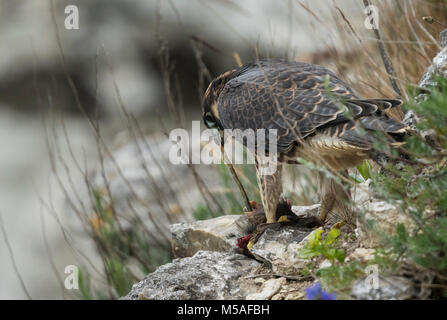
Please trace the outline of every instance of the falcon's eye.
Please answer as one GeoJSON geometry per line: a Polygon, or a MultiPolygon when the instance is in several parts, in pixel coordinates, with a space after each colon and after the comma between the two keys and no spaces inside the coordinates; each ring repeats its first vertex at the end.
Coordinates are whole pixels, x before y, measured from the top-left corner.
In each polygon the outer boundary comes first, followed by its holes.
{"type": "Polygon", "coordinates": [[[217,125],[217,124],[214,118],[210,112],[207,112],[204,117],[204,121],[205,125],[209,128],[216,127],[217,125]]]}

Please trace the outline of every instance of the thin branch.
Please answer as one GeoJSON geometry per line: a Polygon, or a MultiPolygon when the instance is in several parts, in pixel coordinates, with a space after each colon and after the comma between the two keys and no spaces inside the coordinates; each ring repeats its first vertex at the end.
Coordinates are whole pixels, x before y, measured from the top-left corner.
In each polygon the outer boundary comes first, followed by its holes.
{"type": "Polygon", "coordinates": [[[223,141],[223,137],[222,136],[221,151],[223,160],[226,164],[229,169],[231,174],[237,185],[246,203],[247,209],[250,211],[254,210],[253,209],[251,205],[247,194],[244,187],[241,182],[231,162],[231,160],[229,161],[225,161],[226,156],[225,155],[224,145],[223,141]]]}
{"type": "Polygon", "coordinates": [[[8,239],[7,233],[5,228],[3,220],[0,213],[0,227],[2,231],[5,243],[7,247],[12,264],[15,272],[20,282],[20,284],[25,294],[29,300],[33,300],[27,289],[24,281],[21,275],[17,265],[16,262],[12,248],[8,239]]]}
{"type": "MultiPolygon", "coordinates": [[[[387,52],[381,37],[380,31],[377,26],[377,28],[373,28],[375,36],[377,40],[377,45],[384,65],[389,78],[391,84],[394,90],[398,97],[402,97],[402,94],[395,80],[394,69],[390,58],[387,52]]],[[[368,0],[363,0],[363,1],[365,8],[370,6],[371,2],[368,0]]]]}

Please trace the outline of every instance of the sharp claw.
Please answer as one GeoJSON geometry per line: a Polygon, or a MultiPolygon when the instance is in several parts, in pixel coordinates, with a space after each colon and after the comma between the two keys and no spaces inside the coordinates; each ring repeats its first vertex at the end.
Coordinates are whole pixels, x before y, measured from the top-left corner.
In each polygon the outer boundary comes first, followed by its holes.
{"type": "Polygon", "coordinates": [[[338,222],[334,224],[332,228],[336,228],[339,229],[345,225],[347,224],[343,221],[338,221],[338,222]]]}

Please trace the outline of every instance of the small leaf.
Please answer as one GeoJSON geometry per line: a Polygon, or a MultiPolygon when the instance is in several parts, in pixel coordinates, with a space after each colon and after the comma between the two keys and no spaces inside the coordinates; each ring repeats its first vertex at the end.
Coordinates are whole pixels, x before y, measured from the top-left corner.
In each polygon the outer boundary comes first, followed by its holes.
{"type": "Polygon", "coordinates": [[[336,257],[336,249],[334,248],[328,248],[325,253],[324,255],[328,260],[333,261],[336,257]]]}
{"type": "Polygon", "coordinates": [[[340,234],[340,230],[336,228],[332,228],[329,232],[325,239],[324,243],[325,245],[329,245],[333,243],[338,237],[340,234]]]}
{"type": "Polygon", "coordinates": [[[316,271],[316,275],[319,277],[331,276],[331,275],[333,272],[334,267],[332,266],[329,267],[321,268],[316,271]]]}
{"type": "Polygon", "coordinates": [[[346,257],[345,251],[342,249],[337,249],[335,253],[335,258],[341,263],[343,263],[346,257]]]}
{"type": "Polygon", "coordinates": [[[358,165],[357,168],[358,171],[365,181],[371,178],[371,170],[372,168],[368,161],[365,161],[361,163],[363,164],[358,165]]]}
{"type": "Polygon", "coordinates": [[[397,234],[398,238],[402,241],[406,241],[408,236],[405,226],[402,224],[398,224],[397,227],[397,234]]]}
{"type": "Polygon", "coordinates": [[[298,251],[298,256],[301,258],[309,258],[320,255],[320,253],[312,248],[306,247],[304,247],[298,251]]]}
{"type": "Polygon", "coordinates": [[[308,243],[311,248],[315,248],[320,242],[322,233],[323,233],[323,229],[321,228],[319,228],[309,235],[308,243]]]}
{"type": "Polygon", "coordinates": [[[305,268],[304,268],[300,270],[300,272],[302,276],[306,276],[310,274],[310,273],[309,269],[305,268]]]}

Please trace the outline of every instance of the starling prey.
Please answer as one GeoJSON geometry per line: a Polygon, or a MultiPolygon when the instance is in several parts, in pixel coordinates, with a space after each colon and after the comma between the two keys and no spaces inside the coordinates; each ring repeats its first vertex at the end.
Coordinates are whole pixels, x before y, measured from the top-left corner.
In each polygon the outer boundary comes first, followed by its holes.
{"type": "MultiPolygon", "coordinates": [[[[360,99],[348,85],[329,70],[319,65],[275,59],[262,59],[250,63],[237,69],[229,71],[219,76],[210,83],[203,100],[203,121],[208,128],[226,129],[255,130],[262,129],[269,130],[276,129],[277,169],[272,175],[260,175],[259,164],[262,159],[254,152],[261,198],[268,224],[276,222],[276,211],[282,190],[281,175],[281,163],[297,163],[299,158],[324,166],[336,175],[346,176],[349,168],[354,167],[372,156],[374,141],[373,137],[376,132],[382,133],[392,144],[399,145],[399,139],[408,130],[405,125],[388,117],[385,111],[402,105],[401,100],[384,98],[372,99],[360,99]]],[[[341,183],[319,172],[320,219],[324,221],[329,217],[352,224],[356,219],[351,206],[349,191],[341,183]]]]}

